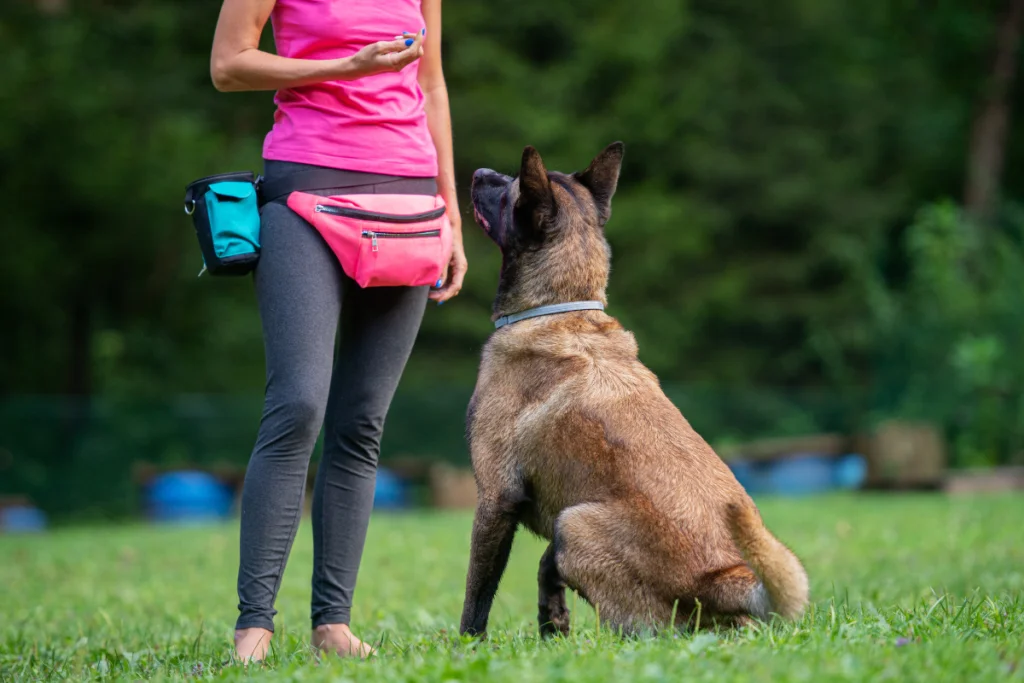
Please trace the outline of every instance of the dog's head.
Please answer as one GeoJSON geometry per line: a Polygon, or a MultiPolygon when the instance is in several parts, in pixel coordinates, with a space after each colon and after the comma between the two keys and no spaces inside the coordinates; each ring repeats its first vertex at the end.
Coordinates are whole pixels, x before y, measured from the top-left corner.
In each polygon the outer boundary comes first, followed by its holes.
{"type": "Polygon", "coordinates": [[[601,152],[584,171],[568,174],[547,170],[538,152],[532,147],[525,147],[518,176],[513,178],[489,169],[479,169],[474,173],[471,191],[475,219],[501,250],[503,259],[498,291],[494,306],[495,317],[548,304],[588,300],[606,301],[605,293],[610,265],[610,250],[604,236],[603,228],[611,213],[611,200],[617,186],[624,148],[623,143],[615,142],[601,152]]]}

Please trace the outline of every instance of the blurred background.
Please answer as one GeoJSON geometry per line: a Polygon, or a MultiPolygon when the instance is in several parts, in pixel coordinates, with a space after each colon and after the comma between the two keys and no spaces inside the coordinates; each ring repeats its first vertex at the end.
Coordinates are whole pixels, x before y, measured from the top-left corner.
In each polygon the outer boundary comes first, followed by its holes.
{"type": "MultiPolygon", "coordinates": [[[[443,38],[470,269],[461,297],[429,314],[387,422],[378,506],[473,504],[463,426],[497,280],[499,253],[473,223],[466,194],[473,169],[485,166],[512,173],[526,144],[536,145],[552,170],[579,170],[611,140],[626,142],[626,159],[607,234],[614,252],[609,311],[636,334],[644,360],[694,426],[727,458],[752,493],[804,493],[840,488],[994,489],[1020,486],[1024,447],[1024,92],[1020,83],[1023,0],[894,0],[885,3],[713,0],[587,1],[446,2],[443,38]]],[[[256,433],[264,383],[263,351],[251,279],[196,277],[202,264],[192,225],[181,210],[184,187],[201,175],[261,168],[261,142],[273,119],[272,93],[220,94],[211,86],[207,59],[220,3],[210,0],[5,0],[0,12],[0,196],[4,197],[0,257],[0,507],[8,530],[87,520],[229,513],[256,433]]]]}

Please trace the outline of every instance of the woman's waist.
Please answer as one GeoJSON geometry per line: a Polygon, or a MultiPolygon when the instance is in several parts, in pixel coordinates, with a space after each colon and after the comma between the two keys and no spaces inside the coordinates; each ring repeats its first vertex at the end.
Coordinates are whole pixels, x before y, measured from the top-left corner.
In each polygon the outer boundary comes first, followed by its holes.
{"type": "Polygon", "coordinates": [[[399,194],[413,194],[434,195],[438,192],[435,178],[358,171],[282,160],[265,159],[263,172],[266,201],[278,200],[295,190],[323,196],[388,192],[399,194]]]}
{"type": "Polygon", "coordinates": [[[265,181],[279,181],[290,178],[294,178],[315,173],[322,183],[328,183],[329,187],[325,186],[317,189],[337,189],[373,185],[399,180],[407,180],[409,176],[358,171],[291,161],[272,159],[264,159],[263,177],[265,181]]]}

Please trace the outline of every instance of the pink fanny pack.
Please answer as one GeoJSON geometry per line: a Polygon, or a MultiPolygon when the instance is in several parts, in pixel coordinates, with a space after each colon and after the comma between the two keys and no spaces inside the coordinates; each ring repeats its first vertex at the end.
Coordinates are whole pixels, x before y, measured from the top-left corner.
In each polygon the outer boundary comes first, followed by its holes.
{"type": "Polygon", "coordinates": [[[444,202],[440,196],[418,195],[344,195],[323,197],[302,192],[292,192],[288,198],[288,206],[318,230],[336,255],[345,273],[361,287],[434,285],[441,278],[452,254],[452,233],[444,202]]]}

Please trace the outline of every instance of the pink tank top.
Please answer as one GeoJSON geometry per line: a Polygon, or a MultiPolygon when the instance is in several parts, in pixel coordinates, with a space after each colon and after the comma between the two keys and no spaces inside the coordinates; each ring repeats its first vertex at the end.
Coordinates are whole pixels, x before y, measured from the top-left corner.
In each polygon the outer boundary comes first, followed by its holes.
{"type": "MultiPolygon", "coordinates": [[[[397,72],[386,72],[349,81],[332,81],[278,91],[275,96],[276,109],[273,127],[264,140],[263,158],[310,164],[345,170],[415,177],[437,177],[437,154],[428,130],[423,95],[417,83],[419,60],[397,72]]],[[[329,59],[350,56],[369,43],[393,39],[404,31],[414,33],[425,27],[419,0],[277,0],[271,18],[277,54],[288,58],[329,59]]]]}

